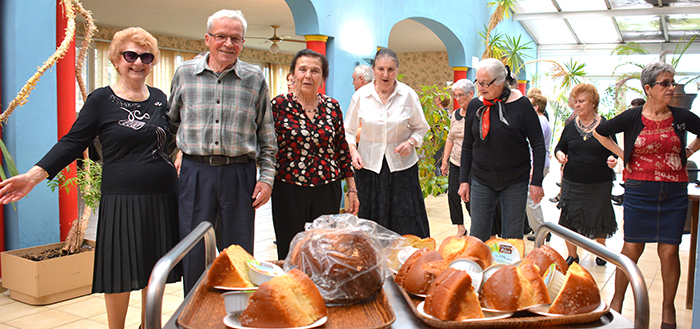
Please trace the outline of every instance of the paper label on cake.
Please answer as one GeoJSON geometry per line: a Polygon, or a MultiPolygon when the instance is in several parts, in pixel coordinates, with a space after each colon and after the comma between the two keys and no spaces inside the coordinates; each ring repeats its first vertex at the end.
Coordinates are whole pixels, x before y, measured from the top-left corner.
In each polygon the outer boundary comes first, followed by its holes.
{"type": "Polygon", "coordinates": [[[521,256],[518,250],[511,243],[505,242],[496,242],[491,245],[491,252],[494,259],[494,263],[505,264],[510,265],[520,260],[521,256]]]}
{"type": "Polygon", "coordinates": [[[549,286],[553,279],[556,273],[556,264],[552,263],[548,268],[543,275],[543,280],[546,286],[549,286]]]}

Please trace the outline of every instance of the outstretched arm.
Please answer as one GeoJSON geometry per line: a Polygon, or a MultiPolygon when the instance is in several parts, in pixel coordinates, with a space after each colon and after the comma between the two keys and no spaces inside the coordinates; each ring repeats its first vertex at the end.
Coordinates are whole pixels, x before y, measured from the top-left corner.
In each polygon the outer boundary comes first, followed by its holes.
{"type": "Polygon", "coordinates": [[[15,176],[0,182],[0,203],[5,204],[17,201],[28,194],[35,186],[49,176],[47,172],[42,168],[38,166],[34,166],[26,173],[15,176]]]}

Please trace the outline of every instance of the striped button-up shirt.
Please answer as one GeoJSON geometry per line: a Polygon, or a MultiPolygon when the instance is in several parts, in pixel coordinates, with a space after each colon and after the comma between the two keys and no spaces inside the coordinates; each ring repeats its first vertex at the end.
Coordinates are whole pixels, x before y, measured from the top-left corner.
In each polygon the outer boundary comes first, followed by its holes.
{"type": "Polygon", "coordinates": [[[268,86],[260,69],[256,66],[237,60],[233,67],[218,74],[212,71],[207,63],[209,55],[188,61],[182,64],[175,73],[172,82],[168,114],[173,130],[177,135],[177,147],[186,154],[203,156],[220,155],[232,157],[246,155],[256,160],[260,168],[260,181],[272,186],[275,172],[275,158],[277,146],[270,106],[268,86]]]}

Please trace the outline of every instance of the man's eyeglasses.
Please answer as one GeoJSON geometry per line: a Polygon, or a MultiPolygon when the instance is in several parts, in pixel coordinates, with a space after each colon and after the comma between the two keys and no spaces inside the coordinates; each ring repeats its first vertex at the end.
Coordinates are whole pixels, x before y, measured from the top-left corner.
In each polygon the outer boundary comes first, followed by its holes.
{"type": "Polygon", "coordinates": [[[206,34],[210,35],[217,42],[224,42],[229,38],[230,38],[232,43],[235,44],[239,44],[243,43],[243,38],[236,36],[232,36],[216,34],[208,33],[206,34]]]}
{"type": "Polygon", "coordinates": [[[491,82],[487,83],[482,83],[477,80],[475,80],[475,84],[483,88],[487,88],[491,86],[496,80],[498,78],[494,78],[491,82]]]}
{"type": "Polygon", "coordinates": [[[674,88],[679,84],[674,81],[663,81],[659,82],[655,82],[649,85],[652,87],[653,87],[656,85],[660,85],[664,88],[669,88],[667,87],[673,86],[674,88]]]}
{"type": "Polygon", "coordinates": [[[139,54],[133,51],[126,51],[121,53],[126,62],[133,63],[139,58],[141,58],[142,63],[145,64],[149,64],[154,60],[155,56],[152,54],[147,52],[145,53],[139,54]]]}

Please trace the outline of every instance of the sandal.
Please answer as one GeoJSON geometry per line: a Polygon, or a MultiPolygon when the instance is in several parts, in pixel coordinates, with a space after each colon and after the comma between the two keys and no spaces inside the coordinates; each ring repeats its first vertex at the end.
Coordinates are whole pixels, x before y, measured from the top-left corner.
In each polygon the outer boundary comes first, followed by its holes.
{"type": "Polygon", "coordinates": [[[549,199],[550,202],[557,203],[560,201],[560,195],[559,193],[556,197],[552,198],[549,199]]]}

